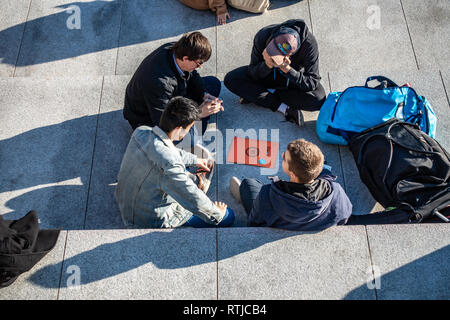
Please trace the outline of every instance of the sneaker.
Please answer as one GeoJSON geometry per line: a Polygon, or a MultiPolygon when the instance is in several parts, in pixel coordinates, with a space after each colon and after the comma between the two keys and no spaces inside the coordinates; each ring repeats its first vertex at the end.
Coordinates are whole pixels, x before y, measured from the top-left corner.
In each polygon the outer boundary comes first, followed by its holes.
{"type": "Polygon", "coordinates": [[[238,103],[241,104],[248,104],[251,102],[247,100],[241,97],[240,96],[238,103]]]}
{"type": "Polygon", "coordinates": [[[303,127],[304,125],[304,118],[302,113],[301,110],[292,108],[287,108],[286,114],[285,117],[287,121],[292,122],[296,124],[300,127],[303,127]]]}
{"type": "Polygon", "coordinates": [[[233,196],[239,204],[240,202],[241,204],[240,189],[241,181],[236,177],[233,176],[230,180],[230,190],[233,196]]]}

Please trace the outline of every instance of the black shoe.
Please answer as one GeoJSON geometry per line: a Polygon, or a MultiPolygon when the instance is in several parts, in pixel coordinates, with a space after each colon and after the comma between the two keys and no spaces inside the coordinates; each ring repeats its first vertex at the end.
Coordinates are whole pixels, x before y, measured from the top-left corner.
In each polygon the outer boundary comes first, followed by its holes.
{"type": "Polygon", "coordinates": [[[287,121],[292,122],[296,124],[300,127],[303,127],[304,125],[304,118],[302,113],[301,110],[288,107],[286,111],[285,117],[287,121]]]}
{"type": "Polygon", "coordinates": [[[241,104],[248,104],[251,102],[241,97],[240,98],[238,103],[241,104]]]}

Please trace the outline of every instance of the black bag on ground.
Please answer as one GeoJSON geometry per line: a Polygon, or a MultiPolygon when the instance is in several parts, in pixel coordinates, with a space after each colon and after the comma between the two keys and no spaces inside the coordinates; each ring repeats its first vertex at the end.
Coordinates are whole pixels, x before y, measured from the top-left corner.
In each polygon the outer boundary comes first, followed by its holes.
{"type": "MultiPolygon", "coordinates": [[[[446,211],[450,203],[450,155],[436,141],[420,130],[417,125],[404,122],[397,119],[392,119],[387,122],[366,130],[355,136],[351,140],[349,146],[357,165],[361,179],[368,188],[373,197],[385,208],[396,207],[394,211],[373,215],[366,215],[368,224],[384,223],[421,222],[438,216],[445,221],[445,217],[438,211],[446,211]]],[[[363,223],[365,216],[359,216],[359,221],[363,223]]]]}
{"type": "Polygon", "coordinates": [[[18,220],[4,220],[2,215],[0,215],[0,289],[11,285],[17,278],[21,274],[28,271],[48,253],[55,245],[61,230],[40,230],[38,217],[36,211],[30,211],[25,216],[18,220]]]}

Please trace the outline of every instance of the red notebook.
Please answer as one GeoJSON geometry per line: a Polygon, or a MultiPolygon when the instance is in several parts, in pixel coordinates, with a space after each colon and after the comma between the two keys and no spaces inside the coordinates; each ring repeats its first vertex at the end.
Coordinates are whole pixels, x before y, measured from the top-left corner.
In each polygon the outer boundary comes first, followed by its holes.
{"type": "Polygon", "coordinates": [[[245,138],[234,137],[234,138],[227,156],[227,162],[257,166],[268,168],[274,168],[278,155],[279,143],[277,142],[268,141],[245,138]]]}

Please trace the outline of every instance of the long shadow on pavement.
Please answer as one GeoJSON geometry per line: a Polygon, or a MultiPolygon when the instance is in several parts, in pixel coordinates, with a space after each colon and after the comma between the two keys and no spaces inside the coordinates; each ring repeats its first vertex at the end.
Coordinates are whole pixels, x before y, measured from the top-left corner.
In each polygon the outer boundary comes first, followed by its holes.
{"type": "MultiPolygon", "coordinates": [[[[73,2],[55,7],[64,11],[31,20],[0,31],[0,57],[1,63],[20,67],[33,65],[75,57],[91,53],[153,41],[178,36],[186,32],[215,27],[215,19],[212,13],[192,9],[183,5],[177,0],[129,1],[116,0],[110,1],[97,0],[89,2],[73,2]],[[11,50],[18,50],[1,44],[5,44],[23,35],[22,44],[18,60],[16,55],[8,53],[11,50]],[[73,15],[77,13],[74,7],[79,8],[80,17],[78,26],[73,15]],[[171,21],[176,23],[167,23],[171,21]]],[[[271,9],[276,9],[296,3],[296,1],[291,0],[273,3],[271,9]]],[[[250,13],[245,13],[241,18],[255,16],[250,13]]],[[[239,19],[234,18],[228,23],[233,23],[239,19]]]]}
{"type": "MultiPolygon", "coordinates": [[[[71,265],[79,266],[81,273],[81,285],[87,284],[117,276],[150,263],[157,269],[177,269],[191,267],[218,261],[215,242],[204,243],[209,238],[216,240],[211,234],[205,234],[206,230],[194,230],[185,228],[168,231],[157,231],[153,230],[145,234],[111,243],[104,243],[92,249],[78,254],[70,258],[64,259],[61,287],[67,287],[67,280],[71,276],[64,271],[71,265]]],[[[250,251],[266,244],[290,237],[299,235],[303,233],[275,229],[271,229],[265,237],[256,237],[248,241],[233,244],[223,249],[219,249],[220,261],[250,251]]],[[[46,282],[45,274],[54,270],[55,265],[49,265],[32,273],[29,280],[38,286],[54,288],[58,284],[46,282]]]]}
{"type": "MultiPolygon", "coordinates": [[[[121,110],[95,115],[91,115],[65,121],[57,124],[36,128],[0,141],[0,199],[3,203],[5,218],[11,220],[18,219],[33,209],[38,212],[42,228],[83,229],[86,211],[86,206],[91,178],[95,174],[95,185],[91,183],[91,195],[96,192],[94,197],[89,200],[93,206],[96,202],[110,202],[108,190],[113,190],[122,157],[129,140],[130,132],[127,122],[123,119],[121,110]],[[95,141],[97,121],[114,129],[99,132],[95,141]],[[96,157],[93,162],[94,142],[96,146],[96,157]],[[91,172],[93,163],[96,170],[91,172]]],[[[103,225],[111,228],[111,221],[103,221],[103,225]]],[[[119,217],[113,217],[114,222],[119,224],[119,217]]],[[[115,205],[114,201],[111,206],[115,205]]]]}
{"type": "MultiPolygon", "coordinates": [[[[386,274],[382,275],[372,284],[376,289],[377,295],[379,300],[420,300],[429,299],[433,300],[437,299],[442,300],[446,300],[450,299],[450,278],[448,272],[448,267],[450,260],[450,245],[440,249],[411,262],[386,274]]],[[[349,292],[345,298],[348,300],[357,299],[362,290],[367,290],[366,286],[361,286],[349,292]]]]}

